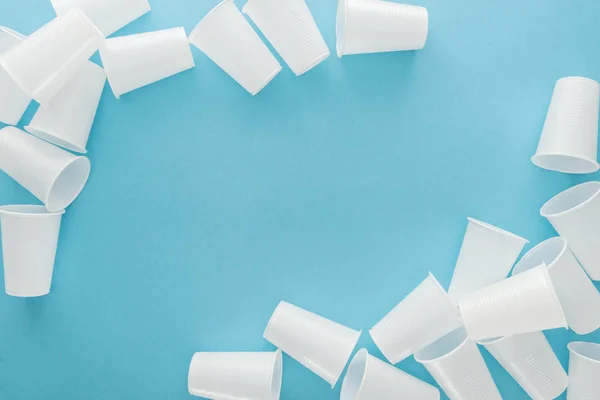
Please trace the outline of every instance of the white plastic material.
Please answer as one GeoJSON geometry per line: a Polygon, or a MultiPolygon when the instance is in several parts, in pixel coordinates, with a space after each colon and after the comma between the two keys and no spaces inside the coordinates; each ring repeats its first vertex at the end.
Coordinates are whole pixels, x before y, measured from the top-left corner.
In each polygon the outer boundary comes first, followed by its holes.
{"type": "Polygon", "coordinates": [[[104,38],[100,32],[86,16],[79,9],[74,9],[61,16],[56,18],[45,25],[3,54],[0,60],[5,70],[26,93],[40,104],[47,104],[97,50],[104,38]]]}
{"type": "Polygon", "coordinates": [[[151,10],[148,0],[51,0],[52,5],[56,13],[60,16],[65,14],[70,10],[74,8],[78,8],[85,13],[98,28],[104,36],[108,36],[140,17],[151,10]]]}
{"type": "Polygon", "coordinates": [[[541,209],[541,215],[548,219],[560,236],[566,239],[571,250],[588,274],[594,280],[600,280],[600,182],[592,181],[575,186],[562,192],[547,202],[541,209]]]}
{"type": "Polygon", "coordinates": [[[253,21],[296,75],[301,75],[314,67],[329,57],[330,52],[317,26],[305,0],[249,0],[242,9],[253,21]]]}
{"type": "Polygon", "coordinates": [[[451,400],[502,400],[501,396],[476,343],[468,338],[465,330],[461,327],[438,340],[415,354],[415,360],[424,365],[429,372],[451,400]]]}
{"type": "Polygon", "coordinates": [[[189,41],[197,47],[222,69],[251,94],[255,95],[263,89],[281,70],[281,66],[253,29],[232,0],[225,0],[218,5],[203,18],[189,36],[189,41]]]}
{"type": "Polygon", "coordinates": [[[354,330],[288,303],[282,301],[275,310],[264,332],[264,338],[323,379],[334,387],[344,369],[362,332],[354,330]]]}
{"type": "MultiPolygon", "coordinates": [[[[30,96],[26,94],[4,69],[0,65],[0,122],[11,125],[15,125],[19,122],[31,101],[30,96]]],[[[25,36],[17,32],[6,27],[0,26],[0,56],[23,40],[25,36]]]]}
{"type": "Polygon", "coordinates": [[[506,278],[528,240],[494,226],[469,217],[466,231],[448,292],[449,297],[457,304],[465,295],[490,285],[506,278]]]}
{"type": "Polygon", "coordinates": [[[248,400],[278,400],[280,396],[282,377],[282,359],[281,350],[274,352],[201,353],[195,353],[190,364],[188,378],[188,389],[190,394],[208,399],[219,400],[243,399],[248,400]]]}
{"type": "Polygon", "coordinates": [[[425,45],[428,33],[428,13],[426,8],[386,1],[356,0],[338,0],[336,31],[337,41],[337,54],[339,58],[345,55],[422,49],[425,45]]]}
{"type": "Polygon", "coordinates": [[[482,343],[486,348],[520,385],[533,400],[549,400],[554,399],[564,392],[569,383],[567,375],[546,338],[542,332],[533,332],[525,334],[511,336],[488,341],[482,343]]]}
{"type": "Polygon", "coordinates": [[[106,80],[106,76],[102,68],[91,62],[87,62],[53,99],[49,105],[41,105],[31,121],[25,129],[34,135],[49,142],[69,150],[85,154],[88,139],[106,80]]]}
{"type": "Polygon", "coordinates": [[[587,342],[571,342],[568,346],[570,352],[569,369],[569,379],[570,381],[567,393],[567,400],[595,400],[600,399],[600,344],[587,342]]]}
{"type": "Polygon", "coordinates": [[[420,284],[368,332],[377,346],[390,363],[395,364],[406,358],[462,325],[459,312],[449,298],[444,290],[433,275],[430,275],[420,284]]]}
{"type": "Polygon", "coordinates": [[[184,28],[174,28],[107,39],[100,49],[100,53],[110,86],[117,98],[124,94],[187,70],[195,66],[184,28]]]}
{"type": "Polygon", "coordinates": [[[76,156],[70,153],[14,127],[5,127],[0,132],[0,169],[10,176],[44,203],[49,211],[56,212],[63,210],[72,203],[84,188],[90,173],[90,162],[86,157],[76,156]]]}
{"type": "Polygon", "coordinates": [[[438,389],[370,355],[366,349],[361,349],[355,356],[348,367],[348,371],[343,381],[339,400],[390,400],[405,399],[440,400],[440,393],[438,389]]]}
{"type": "Polygon", "coordinates": [[[12,205],[0,207],[4,272],[6,293],[12,296],[23,297],[36,297],[45,295],[50,292],[56,252],[63,211],[49,212],[42,206],[28,205],[12,205]]]}
{"type": "Polygon", "coordinates": [[[514,275],[530,269],[542,263],[546,263],[551,278],[563,308],[568,325],[572,330],[581,335],[588,334],[600,328],[600,294],[571,252],[564,238],[555,237],[541,243],[525,254],[513,270],[514,275]]]}
{"type": "Polygon", "coordinates": [[[596,172],[600,167],[597,161],[598,131],[600,96],[600,85],[592,79],[581,77],[566,77],[557,81],[554,90],[539,144],[536,153],[532,158],[532,162],[541,168],[561,172],[578,174],[596,172]]]}
{"type": "Polygon", "coordinates": [[[489,286],[464,297],[459,306],[463,321],[470,338],[476,341],[563,327],[567,328],[567,323],[557,294],[554,288],[546,266],[543,264],[536,267],[489,286]]]}

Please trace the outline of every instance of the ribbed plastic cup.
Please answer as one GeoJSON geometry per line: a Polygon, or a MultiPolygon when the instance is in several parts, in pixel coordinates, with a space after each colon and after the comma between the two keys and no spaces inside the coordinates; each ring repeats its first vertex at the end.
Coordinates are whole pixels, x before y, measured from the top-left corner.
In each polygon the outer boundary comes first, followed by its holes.
{"type": "Polygon", "coordinates": [[[457,304],[466,295],[502,280],[506,278],[523,248],[529,241],[514,234],[489,224],[469,217],[466,231],[448,292],[448,296],[457,304]]]}
{"type": "Polygon", "coordinates": [[[45,295],[50,292],[56,252],[63,211],[49,212],[43,206],[29,205],[0,206],[0,214],[5,284],[5,290],[8,295],[19,297],[37,297],[45,295]]]}
{"type": "Polygon", "coordinates": [[[34,135],[53,144],[78,153],[86,153],[88,139],[106,80],[106,76],[102,68],[91,62],[87,62],[53,99],[49,105],[41,105],[31,121],[25,129],[34,135]]]}
{"type": "Polygon", "coordinates": [[[600,280],[600,182],[593,181],[577,185],[562,192],[547,202],[541,209],[541,215],[548,219],[560,236],[566,239],[571,250],[588,274],[594,280],[600,280]]]}
{"type": "Polygon", "coordinates": [[[569,328],[581,335],[588,334],[600,328],[600,294],[571,252],[564,238],[556,237],[543,242],[527,252],[515,267],[512,274],[515,275],[533,268],[542,263],[546,264],[555,289],[562,305],[569,328]]]}
{"type": "Polygon", "coordinates": [[[536,154],[531,158],[534,164],[545,169],[567,173],[579,174],[595,172],[600,167],[597,161],[598,133],[598,128],[600,97],[600,85],[592,79],[581,77],[566,77],[557,81],[554,90],[546,119],[536,154]]]}
{"type": "MultiPolygon", "coordinates": [[[[11,125],[15,125],[19,122],[31,101],[30,96],[26,94],[5,70],[0,65],[0,122],[11,125]]],[[[6,27],[0,26],[0,56],[19,43],[25,38],[25,36],[13,30],[6,27]]]]}
{"type": "Polygon", "coordinates": [[[281,66],[236,6],[232,0],[225,0],[218,5],[204,17],[189,36],[189,41],[197,47],[252,95],[256,95],[282,70],[281,66]]]}
{"type": "Polygon", "coordinates": [[[465,330],[461,327],[438,340],[415,354],[415,360],[424,365],[429,372],[451,400],[502,400],[501,396],[476,343],[468,338],[465,330]]]}
{"type": "Polygon", "coordinates": [[[5,70],[21,88],[25,92],[40,104],[47,104],[98,49],[104,38],[102,34],[84,14],[79,9],[74,9],[61,16],[56,18],[33,33],[17,45],[13,47],[3,54],[0,61],[5,70]]]}
{"type": "Polygon", "coordinates": [[[564,392],[569,382],[567,375],[550,345],[542,332],[533,332],[528,334],[517,335],[480,342],[509,373],[533,400],[547,400],[554,399],[564,392]]]}
{"type": "Polygon", "coordinates": [[[409,294],[379,322],[369,332],[374,342],[389,362],[395,364],[401,361],[462,325],[459,311],[451,301],[442,287],[433,275],[430,275],[409,294]]]}
{"type": "Polygon", "coordinates": [[[273,313],[264,333],[264,338],[333,386],[334,387],[344,369],[362,332],[354,330],[288,303],[282,301],[273,313]]]}
{"type": "Polygon", "coordinates": [[[338,4],[336,28],[337,42],[337,52],[338,58],[346,55],[422,49],[425,45],[428,33],[428,13],[426,8],[385,1],[359,0],[339,0],[338,4]]]}
{"type": "Polygon", "coordinates": [[[83,11],[98,28],[104,36],[108,36],[140,17],[151,10],[150,5],[147,0],[51,0],[52,5],[57,15],[63,15],[73,8],[78,8],[83,11]]]}
{"type": "Polygon", "coordinates": [[[567,323],[559,300],[546,266],[541,265],[475,292],[464,297],[459,306],[463,321],[470,338],[476,341],[563,327],[567,328],[567,323]]]}
{"type": "Polygon", "coordinates": [[[14,127],[6,127],[0,130],[0,169],[2,170],[44,203],[49,211],[56,212],[63,210],[73,202],[83,189],[88,179],[90,171],[90,162],[86,157],[74,155],[68,152],[14,127]]]}
{"type": "Polygon", "coordinates": [[[100,49],[100,55],[111,87],[117,99],[124,94],[187,70],[195,66],[191,51],[184,28],[174,28],[107,39],[100,49]]]}
{"type": "Polygon", "coordinates": [[[567,346],[570,352],[569,367],[569,378],[570,382],[567,392],[567,400],[596,400],[600,398],[600,344],[587,342],[572,342],[567,346]]]}
{"type": "Polygon", "coordinates": [[[317,26],[305,0],[249,0],[241,10],[248,15],[269,41],[294,73],[299,76],[316,66],[330,56],[330,52],[317,26]]]}
{"type": "Polygon", "coordinates": [[[281,350],[274,352],[195,353],[190,364],[188,378],[188,389],[190,394],[208,399],[221,400],[241,399],[248,400],[278,400],[280,396],[282,377],[282,359],[281,350]]]}
{"type": "Polygon", "coordinates": [[[354,357],[349,366],[341,388],[340,400],[390,400],[405,399],[440,400],[440,393],[438,389],[388,364],[369,354],[366,349],[361,349],[354,357]]]}

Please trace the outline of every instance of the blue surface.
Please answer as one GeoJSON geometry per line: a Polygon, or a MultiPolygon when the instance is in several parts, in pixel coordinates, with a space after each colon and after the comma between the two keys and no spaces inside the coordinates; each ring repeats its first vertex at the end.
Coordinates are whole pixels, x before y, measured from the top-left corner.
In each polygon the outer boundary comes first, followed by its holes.
{"type": "MultiPolygon", "coordinates": [[[[194,351],[271,350],[261,333],[281,298],[357,329],[367,330],[432,271],[447,287],[469,215],[528,237],[532,245],[555,234],[548,222],[538,215],[541,204],[562,190],[600,175],[568,176],[535,168],[528,159],[534,153],[555,81],[562,76],[581,75],[600,80],[600,2],[544,0],[489,2],[477,0],[450,1],[418,0],[430,12],[430,35],[424,51],[330,58],[304,76],[295,77],[287,67],[259,96],[253,98],[194,47],[197,68],[116,99],[106,86],[88,147],[93,175],[81,196],[68,210],[61,233],[52,294],[43,298],[26,300],[0,295],[0,400],[49,399],[187,399],[187,368],[194,351]]],[[[217,0],[150,0],[154,10],[116,34],[129,34],[183,25],[188,33],[217,0]]],[[[286,356],[282,400],[337,399],[339,392],[286,356]]],[[[48,0],[0,0],[0,23],[28,34],[54,16],[48,0]]],[[[335,0],[313,0],[308,2],[333,54],[335,47],[335,0]]],[[[486,352],[485,358],[505,399],[526,399],[525,393],[486,352]]],[[[0,204],[38,201],[5,175],[0,173],[0,204]]],[[[567,366],[567,342],[577,339],[600,341],[600,332],[582,338],[569,331],[552,331],[547,334],[562,363],[567,366]]],[[[410,358],[399,366],[433,384],[424,368],[410,358]]],[[[358,345],[381,357],[366,333],[358,345]]],[[[34,113],[33,105],[19,126],[25,125],[34,113]]]]}

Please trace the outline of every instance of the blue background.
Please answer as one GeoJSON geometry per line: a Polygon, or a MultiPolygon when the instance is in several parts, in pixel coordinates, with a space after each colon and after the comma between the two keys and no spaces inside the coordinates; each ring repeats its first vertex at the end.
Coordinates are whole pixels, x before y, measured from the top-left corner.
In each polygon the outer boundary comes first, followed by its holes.
{"type": "MultiPolygon", "coordinates": [[[[0,398],[11,400],[48,399],[187,399],[187,369],[194,351],[256,351],[273,349],[261,336],[276,303],[283,299],[364,332],[358,345],[381,357],[366,331],[432,271],[447,287],[469,215],[527,237],[533,245],[555,234],[548,222],[538,215],[541,205],[559,191],[600,175],[570,176],[538,169],[528,161],[535,150],[556,79],[577,74],[600,80],[600,1],[543,0],[488,2],[477,0],[448,1],[414,0],[430,10],[430,33],[424,51],[331,58],[300,78],[286,68],[257,97],[251,97],[196,48],[192,49],[198,67],[116,99],[106,86],[88,146],[93,171],[86,189],[64,216],[52,293],[43,299],[21,299],[0,295],[0,398]]],[[[184,26],[188,33],[218,0],[150,0],[153,11],[123,29],[117,35],[184,26]]],[[[282,400],[337,399],[339,392],[286,356],[282,400]]],[[[28,34],[54,16],[49,0],[0,0],[0,23],[28,34]]],[[[335,0],[309,0],[309,5],[330,48],[335,55],[335,0]]],[[[483,352],[504,399],[528,398],[508,374],[483,352]]],[[[0,174],[0,204],[39,202],[4,174],[0,174]]],[[[547,334],[562,363],[567,366],[567,342],[580,339],[600,341],[600,332],[583,337],[563,330],[547,334]]],[[[433,379],[411,358],[398,366],[433,384],[433,379]]],[[[19,126],[26,125],[36,109],[32,105],[19,126]]]]}

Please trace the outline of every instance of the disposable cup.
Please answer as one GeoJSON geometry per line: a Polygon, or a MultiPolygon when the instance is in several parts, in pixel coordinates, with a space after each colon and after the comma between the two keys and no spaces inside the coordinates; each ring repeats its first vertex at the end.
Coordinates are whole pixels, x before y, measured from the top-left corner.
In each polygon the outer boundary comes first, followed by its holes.
{"type": "MultiPolygon", "coordinates": [[[[26,94],[4,69],[0,65],[0,122],[11,125],[16,125],[20,120],[31,101],[30,96],[26,94]]],[[[0,25],[0,56],[23,40],[25,36],[15,31],[0,25]]]]}
{"type": "Polygon", "coordinates": [[[426,8],[385,1],[357,0],[338,0],[336,31],[337,41],[337,54],[339,58],[345,55],[422,49],[425,45],[428,33],[428,13],[426,8]]]}
{"type": "Polygon", "coordinates": [[[301,75],[314,67],[329,57],[330,52],[317,26],[305,0],[249,0],[241,10],[248,15],[269,41],[296,75],[301,75]]]}
{"type": "Polygon", "coordinates": [[[433,275],[430,275],[420,284],[371,329],[369,333],[379,349],[390,363],[395,364],[406,358],[462,325],[459,311],[451,301],[442,287],[433,275]]]}
{"type": "Polygon", "coordinates": [[[86,157],[76,156],[70,153],[14,127],[5,127],[0,132],[0,169],[2,170],[44,203],[49,211],[56,212],[64,209],[73,202],[83,189],[89,176],[90,170],[90,162],[86,157]]]}
{"type": "Polygon", "coordinates": [[[581,77],[567,77],[559,79],[556,83],[536,154],[532,158],[532,162],[541,168],[560,172],[578,174],[596,172],[600,167],[597,161],[598,129],[600,94],[600,85],[592,79],[581,77]]]}
{"type": "Polygon", "coordinates": [[[86,16],[79,9],[72,9],[62,16],[56,18],[36,31],[2,55],[0,62],[6,71],[21,88],[25,92],[40,104],[47,104],[97,50],[104,38],[100,32],[86,16]]]}
{"type": "Polygon", "coordinates": [[[512,274],[515,275],[528,270],[542,263],[546,264],[555,289],[562,305],[569,328],[581,335],[588,334],[600,328],[600,294],[571,252],[564,238],[555,237],[541,243],[525,254],[515,267],[512,274]]]}
{"type": "Polygon", "coordinates": [[[390,400],[405,399],[440,400],[440,393],[438,389],[370,355],[366,349],[361,349],[354,357],[349,366],[341,388],[340,400],[390,400]]]}
{"type": "Polygon", "coordinates": [[[218,5],[203,18],[189,36],[189,41],[197,47],[222,69],[251,94],[255,95],[263,89],[281,70],[281,66],[253,29],[232,0],[225,0],[218,5]]]}
{"type": "Polygon", "coordinates": [[[469,339],[465,330],[461,327],[438,340],[415,354],[415,360],[424,365],[429,372],[451,400],[502,400],[501,396],[476,343],[469,339]]]}
{"type": "Polygon", "coordinates": [[[209,399],[218,400],[242,399],[247,400],[279,400],[282,378],[282,359],[281,350],[274,352],[195,353],[190,364],[188,378],[189,394],[209,399]]]}
{"type": "Polygon", "coordinates": [[[509,373],[533,400],[549,400],[554,399],[564,392],[569,382],[567,375],[546,338],[542,332],[533,332],[525,334],[517,335],[481,342],[494,357],[509,373]]]}
{"type": "Polygon", "coordinates": [[[567,393],[567,400],[596,400],[600,398],[600,344],[587,342],[572,342],[567,346],[570,352],[569,367],[569,385],[567,393]]]}
{"type": "Polygon", "coordinates": [[[546,266],[544,264],[489,286],[464,297],[459,306],[463,321],[470,338],[476,341],[563,327],[567,328],[567,324],[564,313],[546,266]]]}
{"type": "Polygon", "coordinates": [[[282,301],[275,310],[264,332],[264,338],[333,386],[334,387],[345,367],[360,336],[361,332],[349,328],[288,303],[282,301]]]}
{"type": "Polygon", "coordinates": [[[514,234],[489,224],[469,217],[466,231],[448,292],[449,297],[457,304],[466,295],[502,280],[506,278],[523,248],[529,241],[514,234]]]}
{"type": "Polygon", "coordinates": [[[541,215],[548,219],[560,236],[567,240],[569,247],[582,266],[593,280],[600,280],[600,182],[592,181],[575,186],[562,192],[547,202],[541,209],[541,215]]]}
{"type": "Polygon", "coordinates": [[[6,293],[11,296],[22,297],[36,297],[45,295],[50,292],[56,252],[63,211],[49,212],[43,206],[29,205],[0,206],[0,220],[1,224],[5,287],[6,293]]]}
{"type": "Polygon", "coordinates": [[[107,39],[100,49],[100,54],[111,88],[117,98],[126,93],[161,80],[194,67],[194,62],[184,28],[174,28],[107,39]]]}

